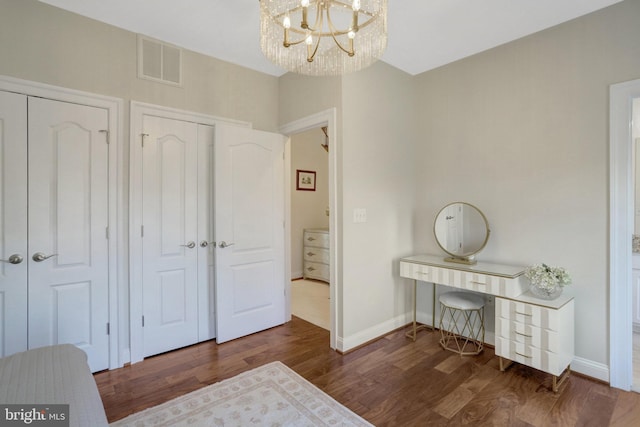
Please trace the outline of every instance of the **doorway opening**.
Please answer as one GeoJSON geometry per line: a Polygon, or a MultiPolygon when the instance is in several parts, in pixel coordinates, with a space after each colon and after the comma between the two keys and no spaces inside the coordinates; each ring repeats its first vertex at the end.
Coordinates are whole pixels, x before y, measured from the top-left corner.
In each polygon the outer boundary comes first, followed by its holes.
{"type": "Polygon", "coordinates": [[[632,288],[633,302],[632,306],[633,354],[632,358],[633,368],[633,377],[631,390],[640,392],[640,97],[632,100],[632,109],[631,150],[633,154],[632,180],[633,194],[633,216],[632,265],[632,288]]]}
{"type": "Polygon", "coordinates": [[[610,207],[609,212],[610,224],[610,276],[609,280],[610,294],[610,316],[609,381],[611,386],[628,391],[634,388],[633,361],[633,335],[634,297],[639,296],[633,290],[635,283],[632,279],[633,263],[632,242],[629,241],[634,231],[634,204],[633,135],[633,101],[640,98],[640,79],[610,86],[610,207]]]}
{"type": "MultiPolygon", "coordinates": [[[[341,315],[337,307],[340,307],[341,285],[338,273],[341,270],[339,236],[340,231],[339,227],[340,207],[337,200],[337,154],[340,149],[336,131],[337,113],[336,108],[332,108],[286,124],[280,128],[280,132],[289,137],[285,150],[285,188],[290,189],[296,186],[296,170],[292,175],[292,140],[295,135],[312,130],[319,132],[322,127],[326,127],[329,146],[326,153],[322,147],[325,159],[328,155],[328,199],[329,281],[329,318],[330,348],[340,350],[338,343],[341,327],[341,315]]],[[[286,192],[285,211],[286,224],[285,233],[285,266],[288,279],[287,299],[286,304],[289,309],[287,317],[291,315],[291,306],[292,252],[292,201],[291,192],[286,192]]],[[[300,184],[304,187],[312,184],[306,180],[300,184]]]]}
{"type": "Polygon", "coordinates": [[[291,314],[327,330],[330,330],[330,278],[329,236],[330,226],[329,220],[328,145],[328,127],[319,128],[314,128],[291,136],[291,159],[290,172],[293,179],[289,188],[291,192],[291,212],[290,216],[291,232],[291,314]]]}

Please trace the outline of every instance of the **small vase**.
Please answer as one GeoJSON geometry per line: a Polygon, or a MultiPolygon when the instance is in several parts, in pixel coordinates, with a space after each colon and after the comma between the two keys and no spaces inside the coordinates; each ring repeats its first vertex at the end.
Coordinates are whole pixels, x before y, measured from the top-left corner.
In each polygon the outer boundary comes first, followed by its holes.
{"type": "Polygon", "coordinates": [[[562,293],[562,286],[557,286],[551,289],[541,288],[532,283],[531,287],[531,291],[536,297],[547,300],[552,300],[558,298],[562,293]]]}

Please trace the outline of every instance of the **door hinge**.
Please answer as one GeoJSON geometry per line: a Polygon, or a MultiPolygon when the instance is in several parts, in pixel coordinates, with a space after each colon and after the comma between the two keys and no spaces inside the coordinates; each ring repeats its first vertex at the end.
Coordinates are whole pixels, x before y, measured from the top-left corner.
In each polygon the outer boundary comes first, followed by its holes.
{"type": "Polygon", "coordinates": [[[106,232],[106,239],[109,239],[109,228],[108,226],[105,228],[106,232]]]}
{"type": "Polygon", "coordinates": [[[141,229],[141,237],[144,237],[144,227],[142,224],[141,229]]]}
{"type": "Polygon", "coordinates": [[[107,335],[110,335],[110,323],[107,323],[107,335]]]}
{"type": "Polygon", "coordinates": [[[141,144],[143,149],[144,147],[144,145],[145,137],[149,136],[149,134],[143,133],[141,135],[141,144]]]}
{"type": "Polygon", "coordinates": [[[108,130],[99,130],[100,133],[105,133],[106,135],[106,144],[110,144],[110,134],[108,130]]]}
{"type": "Polygon", "coordinates": [[[142,317],[142,327],[146,326],[145,325],[145,319],[143,315],[142,317]]]}

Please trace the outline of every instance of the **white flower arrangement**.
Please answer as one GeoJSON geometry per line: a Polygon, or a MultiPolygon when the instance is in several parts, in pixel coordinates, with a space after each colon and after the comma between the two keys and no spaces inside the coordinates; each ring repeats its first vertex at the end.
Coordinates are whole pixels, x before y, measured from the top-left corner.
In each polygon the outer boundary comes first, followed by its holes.
{"type": "Polygon", "coordinates": [[[524,274],[531,282],[534,286],[547,291],[551,291],[557,287],[561,288],[571,283],[571,277],[565,269],[561,267],[551,267],[543,263],[544,264],[537,264],[527,267],[524,274]]]}

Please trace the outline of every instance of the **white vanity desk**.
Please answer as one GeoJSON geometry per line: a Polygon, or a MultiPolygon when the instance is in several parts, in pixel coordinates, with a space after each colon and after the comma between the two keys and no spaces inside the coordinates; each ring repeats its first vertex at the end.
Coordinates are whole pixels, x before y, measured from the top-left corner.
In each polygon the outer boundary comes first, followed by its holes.
{"type": "Polygon", "coordinates": [[[537,298],[528,292],[528,282],[524,276],[524,267],[511,266],[479,262],[473,265],[460,264],[444,261],[443,256],[418,255],[400,259],[400,277],[414,279],[413,298],[413,328],[406,336],[415,340],[417,331],[427,327],[416,323],[416,293],[418,281],[432,283],[433,290],[432,327],[435,331],[435,310],[436,284],[448,286],[495,296],[495,354],[500,357],[500,369],[504,371],[513,361],[535,368],[553,375],[553,391],[557,392],[560,385],[570,374],[570,364],[574,356],[574,306],[573,297],[562,295],[558,298],[550,301],[537,298]]]}

